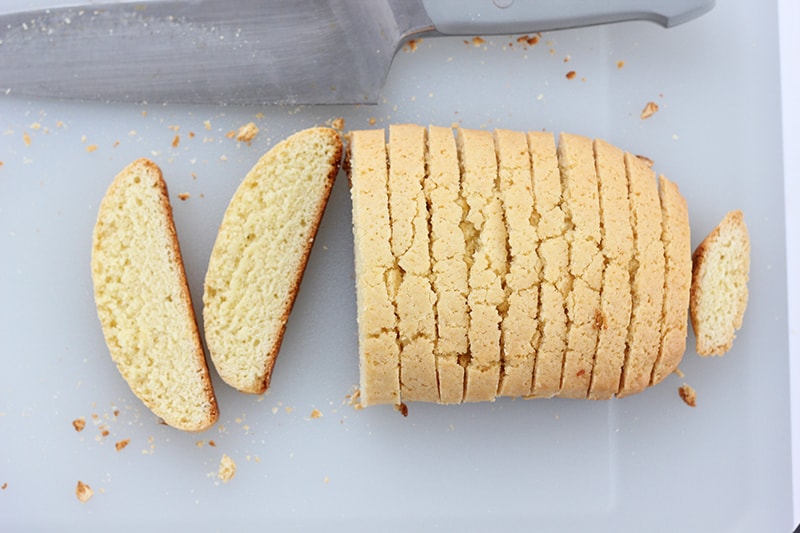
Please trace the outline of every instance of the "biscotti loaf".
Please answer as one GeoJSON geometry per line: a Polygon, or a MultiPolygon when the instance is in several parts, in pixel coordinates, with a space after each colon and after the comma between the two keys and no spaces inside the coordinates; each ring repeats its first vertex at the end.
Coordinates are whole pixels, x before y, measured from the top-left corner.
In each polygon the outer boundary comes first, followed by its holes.
{"type": "Polygon", "coordinates": [[[226,383],[243,392],[262,393],[266,391],[292,307],[298,291],[315,235],[340,165],[343,149],[339,133],[329,128],[311,128],[294,134],[276,145],[261,158],[244,179],[233,196],[224,215],[211,255],[205,280],[203,310],[205,337],[212,361],[219,375],[226,383]]]}
{"type": "Polygon", "coordinates": [[[195,431],[205,430],[218,419],[218,410],[190,297],[166,187],[160,170],[152,161],[141,159],[132,163],[116,176],[101,203],[93,235],[91,268],[97,312],[109,351],[120,372],[136,396],[167,424],[180,429],[195,431]]]}
{"type": "Polygon", "coordinates": [[[638,393],[675,371],[685,351],[692,270],[688,210],[676,185],[653,171],[650,162],[602,141],[577,135],[539,132],[488,131],[397,125],[388,130],[351,131],[348,155],[353,205],[362,405],[416,401],[447,403],[493,400],[499,396],[608,399],[638,393]]]}

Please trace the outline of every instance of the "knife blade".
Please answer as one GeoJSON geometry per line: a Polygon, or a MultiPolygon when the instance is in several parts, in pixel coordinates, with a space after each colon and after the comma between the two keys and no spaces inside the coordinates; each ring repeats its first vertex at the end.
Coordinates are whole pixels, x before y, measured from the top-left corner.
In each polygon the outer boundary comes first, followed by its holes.
{"type": "Polygon", "coordinates": [[[411,38],[425,36],[529,33],[630,20],[649,20],[667,27],[695,18],[713,8],[714,0],[515,0],[154,0],[72,6],[0,15],[0,92],[13,95],[122,102],[244,104],[343,104],[376,103],[396,51],[411,38]]]}

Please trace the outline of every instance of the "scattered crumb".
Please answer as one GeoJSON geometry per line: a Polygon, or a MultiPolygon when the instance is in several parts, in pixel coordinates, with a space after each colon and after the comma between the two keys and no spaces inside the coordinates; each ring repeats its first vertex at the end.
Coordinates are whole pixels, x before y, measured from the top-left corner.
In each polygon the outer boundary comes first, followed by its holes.
{"type": "Polygon", "coordinates": [[[190,139],[195,137],[195,133],[193,131],[189,131],[188,134],[187,134],[190,139]]]}
{"type": "Polygon", "coordinates": [[[317,409],[313,409],[311,413],[310,414],[310,418],[313,419],[317,419],[322,417],[324,415],[317,409]]]}
{"type": "Polygon", "coordinates": [[[401,413],[404,417],[408,417],[408,408],[406,404],[401,402],[400,404],[396,405],[395,406],[395,410],[396,410],[401,413]]]}
{"type": "Polygon", "coordinates": [[[86,503],[93,496],[94,492],[88,485],[79,480],[78,480],[75,492],[77,499],[82,503],[86,503]]]}
{"type": "Polygon", "coordinates": [[[227,454],[223,454],[219,465],[218,474],[219,479],[225,483],[229,481],[235,476],[236,470],[236,464],[227,454]]]}
{"type": "Polygon", "coordinates": [[[377,121],[375,117],[370,117],[368,120],[368,122],[370,126],[374,126],[375,125],[377,121]]]}
{"type": "Polygon", "coordinates": [[[124,439],[115,443],[115,448],[118,452],[122,450],[130,443],[130,439],[124,439]]]}
{"type": "Polygon", "coordinates": [[[4,162],[2,161],[0,161],[0,166],[1,168],[4,164],[4,162]]]}
{"type": "Polygon", "coordinates": [[[118,140],[116,140],[112,146],[114,148],[118,147],[120,145],[120,141],[118,140]]]}
{"type": "Polygon", "coordinates": [[[684,383],[678,390],[679,394],[681,398],[688,406],[692,407],[696,407],[696,393],[694,389],[689,385],[684,383]]]}
{"type": "Polygon", "coordinates": [[[331,122],[331,127],[336,130],[341,131],[344,129],[345,124],[345,120],[342,116],[338,118],[334,119],[331,122]]]}
{"type": "Polygon", "coordinates": [[[24,142],[26,146],[30,146],[32,141],[30,136],[27,132],[23,132],[23,142],[24,142]]]}
{"type": "Polygon", "coordinates": [[[6,482],[4,482],[0,487],[1,490],[6,490],[8,486],[8,483],[6,482]]]}
{"type": "Polygon", "coordinates": [[[201,448],[203,446],[204,442],[201,440],[199,440],[195,442],[196,447],[201,448]]]}
{"type": "Polygon", "coordinates": [[[263,112],[260,112],[255,115],[255,116],[257,119],[261,119],[265,118],[265,116],[263,112]]]}
{"type": "Polygon", "coordinates": [[[566,55],[563,60],[564,63],[568,63],[570,61],[571,57],[570,55],[566,55]]]}
{"type": "Polygon", "coordinates": [[[95,144],[91,144],[93,145],[89,145],[86,147],[86,151],[90,153],[96,151],[98,148],[99,147],[95,144]]]}
{"type": "Polygon", "coordinates": [[[239,128],[236,134],[236,140],[242,142],[251,142],[259,132],[259,128],[252,122],[247,123],[239,128]]]}
{"type": "Polygon", "coordinates": [[[147,117],[148,112],[146,111],[148,110],[144,110],[141,112],[141,116],[143,117],[147,117]]]}
{"type": "Polygon", "coordinates": [[[566,73],[566,78],[570,80],[574,79],[576,76],[576,72],[573,70],[570,71],[566,73]]]}
{"type": "Polygon", "coordinates": [[[179,146],[180,140],[180,136],[176,134],[171,144],[173,148],[177,148],[179,146]]]}
{"type": "Polygon", "coordinates": [[[674,372],[679,378],[683,379],[685,376],[683,372],[678,368],[677,367],[674,371],[674,372]]]}
{"type": "Polygon", "coordinates": [[[186,192],[182,192],[184,193],[180,193],[177,195],[179,199],[184,201],[190,198],[190,193],[186,192]]]}
{"type": "Polygon", "coordinates": [[[656,113],[659,109],[658,105],[650,100],[645,106],[640,115],[640,119],[646,119],[650,117],[656,113]]]}
{"type": "Polygon", "coordinates": [[[618,60],[616,63],[616,65],[617,69],[621,69],[624,67],[625,63],[623,60],[618,60]]]}
{"type": "Polygon", "coordinates": [[[532,36],[524,35],[517,38],[517,43],[526,45],[530,46],[534,46],[539,42],[540,38],[540,34],[532,36]]]}
{"type": "Polygon", "coordinates": [[[285,412],[288,413],[292,413],[293,409],[294,411],[293,407],[289,406],[286,406],[285,408],[285,412]]]}
{"type": "Polygon", "coordinates": [[[329,482],[329,478],[328,476],[324,476],[323,481],[325,485],[326,483],[326,486],[329,482]]]}
{"type": "Polygon", "coordinates": [[[481,45],[485,44],[485,40],[481,37],[480,36],[476,36],[472,38],[471,43],[472,45],[476,47],[480,47],[481,45]]]}
{"type": "Polygon", "coordinates": [[[418,46],[423,40],[424,39],[411,39],[403,47],[404,51],[409,52],[415,52],[418,46]]]}
{"type": "Polygon", "coordinates": [[[212,128],[211,124],[209,120],[205,120],[203,123],[206,130],[211,130],[212,128]]]}
{"type": "Polygon", "coordinates": [[[80,417],[72,421],[72,424],[75,430],[75,431],[79,432],[83,430],[85,428],[85,424],[86,422],[84,417],[80,417]]]}
{"type": "Polygon", "coordinates": [[[232,130],[228,132],[227,132],[225,136],[230,139],[234,138],[236,135],[236,131],[232,130]]]}
{"type": "Polygon", "coordinates": [[[208,443],[208,445],[212,447],[216,447],[216,444],[214,440],[209,440],[208,443]]]}
{"type": "Polygon", "coordinates": [[[37,122],[35,122],[30,125],[30,127],[31,129],[36,130],[41,130],[42,128],[41,124],[37,122]]]}

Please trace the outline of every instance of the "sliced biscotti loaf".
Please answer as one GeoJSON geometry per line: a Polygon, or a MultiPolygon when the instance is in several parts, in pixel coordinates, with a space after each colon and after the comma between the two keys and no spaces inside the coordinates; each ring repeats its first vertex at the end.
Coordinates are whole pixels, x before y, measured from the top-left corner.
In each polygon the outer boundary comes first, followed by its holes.
{"type": "Polygon", "coordinates": [[[702,241],[693,254],[693,269],[690,300],[690,311],[692,324],[696,337],[696,352],[702,356],[715,355],[722,355],[730,349],[737,330],[741,327],[748,298],[748,287],[750,260],[750,243],[748,230],[741,211],[737,210],[729,212],[712,232],[702,241]]]}
{"type": "Polygon", "coordinates": [[[358,333],[359,343],[360,400],[362,406],[400,403],[400,347],[395,299],[399,274],[390,244],[391,236],[388,190],[388,174],[385,130],[362,130],[349,132],[347,164],[351,187],[358,333]]]}
{"type": "Polygon", "coordinates": [[[626,152],[625,160],[629,183],[629,193],[631,209],[631,222],[634,238],[634,258],[632,262],[632,301],[631,322],[629,327],[624,366],[617,396],[622,397],[640,392],[649,385],[653,367],[658,355],[660,344],[662,307],[665,284],[665,267],[664,246],[662,240],[662,219],[660,202],[656,179],[648,161],[626,152]]]}
{"type": "Polygon", "coordinates": [[[427,137],[427,177],[424,181],[424,189],[429,207],[433,287],[436,294],[436,342],[434,346],[439,387],[440,402],[446,404],[459,403],[463,400],[465,372],[461,362],[468,354],[468,331],[469,317],[467,303],[467,266],[466,243],[461,224],[464,213],[463,199],[461,195],[460,175],[457,149],[452,129],[430,125],[427,137]]]}
{"type": "Polygon", "coordinates": [[[224,215],[211,255],[205,282],[203,317],[206,341],[215,367],[224,381],[238,390],[261,394],[268,388],[271,374],[318,226],[340,165],[343,149],[339,134],[331,128],[311,128],[294,134],[273,147],[257,162],[238,187],[224,215]]]}
{"type": "Polygon", "coordinates": [[[464,223],[467,253],[470,258],[468,277],[468,302],[470,317],[468,337],[470,350],[466,370],[466,384],[464,401],[493,401],[497,394],[501,369],[501,308],[505,305],[506,295],[503,285],[507,269],[507,231],[503,216],[503,207],[498,185],[497,162],[492,134],[488,131],[459,129],[457,133],[457,142],[462,178],[462,189],[467,208],[464,223]]]}
{"type": "Polygon", "coordinates": [[[540,335],[534,365],[534,373],[530,397],[552,397],[560,391],[562,369],[567,340],[567,314],[565,310],[565,302],[571,286],[571,278],[569,274],[569,246],[567,240],[568,227],[564,211],[564,201],[555,138],[552,133],[532,131],[527,134],[532,167],[534,206],[534,220],[540,242],[537,254],[542,265],[538,312],[540,335]]]}
{"type": "Polygon", "coordinates": [[[567,234],[570,253],[569,272],[572,278],[570,291],[566,300],[566,310],[568,319],[567,346],[564,359],[559,397],[586,398],[589,390],[598,335],[598,321],[604,259],[600,251],[601,233],[599,195],[592,140],[582,136],[562,133],[559,139],[558,153],[560,170],[564,194],[564,210],[570,229],[567,234]]]}
{"type": "Polygon", "coordinates": [[[607,399],[613,397],[617,392],[624,361],[626,343],[631,312],[631,277],[630,266],[633,254],[633,234],[630,219],[631,215],[626,171],[623,151],[598,138],[594,140],[595,165],[598,178],[601,215],[602,251],[605,263],[601,292],[600,311],[598,318],[598,338],[588,398],[593,399],[607,399]]]}
{"type": "Polygon", "coordinates": [[[526,133],[506,130],[495,130],[494,137],[498,166],[499,190],[504,209],[503,215],[507,229],[508,271],[505,277],[506,301],[501,327],[502,339],[501,353],[502,367],[498,395],[515,397],[528,395],[531,389],[536,352],[540,336],[538,322],[538,302],[541,268],[541,262],[538,256],[538,238],[534,218],[534,205],[532,173],[526,133]]]}
{"type": "Polygon", "coordinates": [[[687,203],[681,194],[677,185],[663,176],[659,176],[659,183],[662,217],[662,241],[664,246],[665,264],[665,283],[659,352],[652,371],[650,386],[658,383],[675,370],[685,351],[688,326],[686,311],[689,305],[692,272],[691,255],[691,238],[687,203]]]}
{"type": "Polygon", "coordinates": [[[400,273],[400,277],[395,296],[400,344],[400,379],[401,395],[404,400],[438,402],[439,398],[434,350],[436,327],[434,312],[435,296],[431,282],[429,219],[427,204],[423,189],[426,172],[425,141],[426,129],[420,126],[407,124],[403,125],[392,125],[389,130],[388,158],[389,162],[388,185],[392,252],[400,273]]]}
{"type": "Polygon", "coordinates": [[[186,279],[166,186],[159,167],[148,159],[138,159],[118,174],[101,202],[93,235],[91,268],[97,312],[112,359],[135,395],[167,424],[183,430],[200,431],[212,426],[218,418],[218,409],[209,374],[186,279]]]}

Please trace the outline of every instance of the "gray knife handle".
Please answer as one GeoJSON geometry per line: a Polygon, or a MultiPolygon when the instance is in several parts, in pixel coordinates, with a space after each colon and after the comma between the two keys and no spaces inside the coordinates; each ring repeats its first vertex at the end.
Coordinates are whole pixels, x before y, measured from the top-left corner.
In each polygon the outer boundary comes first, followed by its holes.
{"type": "Polygon", "coordinates": [[[714,0],[421,0],[438,33],[449,35],[506,34],[538,32],[633,20],[647,20],[668,27],[688,21],[709,11],[714,5],[714,0]]]}

